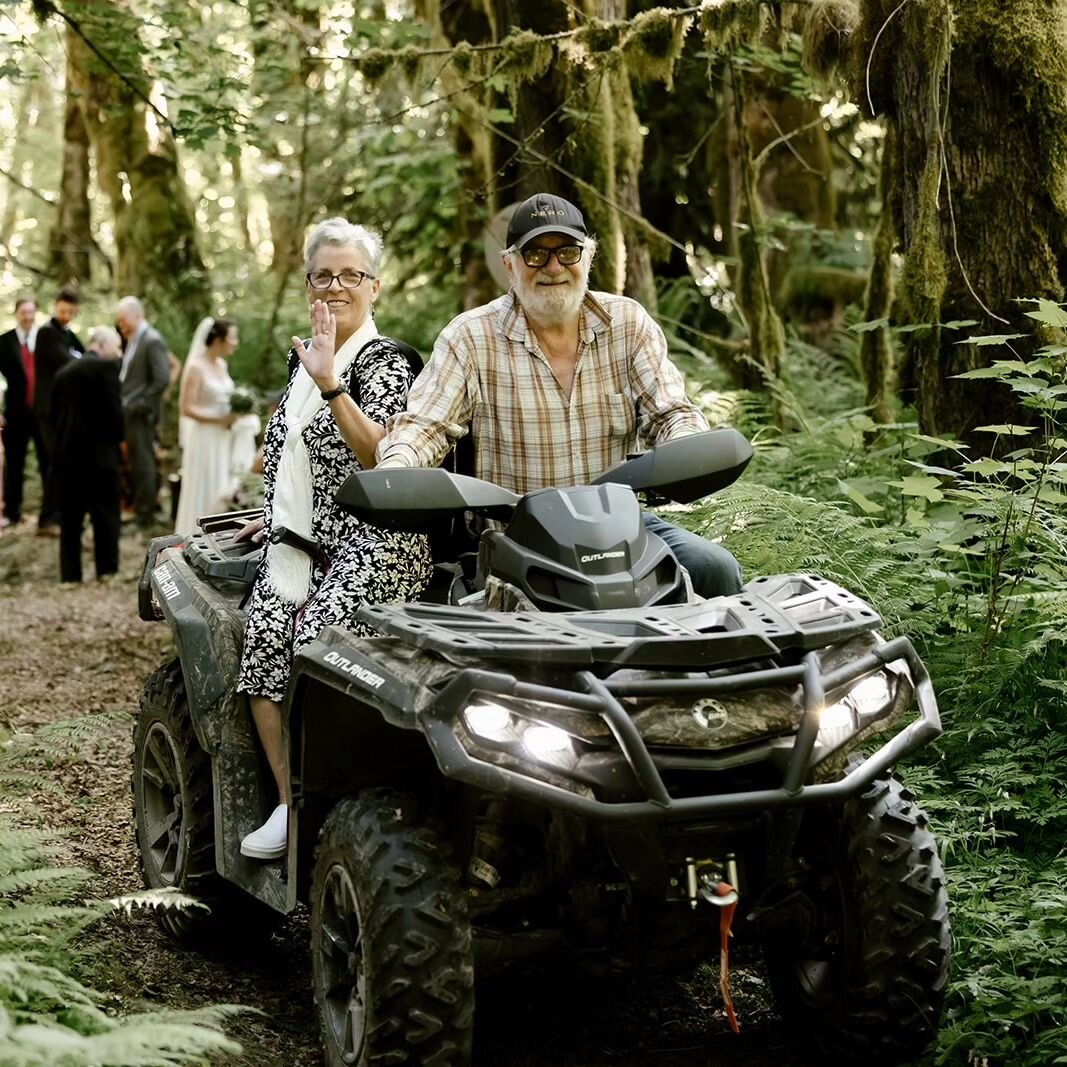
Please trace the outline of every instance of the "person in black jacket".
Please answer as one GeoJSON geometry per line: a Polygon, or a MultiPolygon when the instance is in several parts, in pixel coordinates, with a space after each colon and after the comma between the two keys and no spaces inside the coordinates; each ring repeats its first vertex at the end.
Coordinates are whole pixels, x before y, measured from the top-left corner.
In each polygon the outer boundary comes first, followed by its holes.
{"type": "Polygon", "coordinates": [[[32,441],[43,480],[47,470],[47,461],[34,413],[35,352],[38,330],[35,324],[37,305],[33,297],[23,296],[15,301],[15,328],[0,335],[0,374],[5,380],[6,386],[2,440],[5,457],[3,483],[3,525],[14,525],[21,521],[25,462],[29,447],[32,441]]]}
{"type": "Polygon", "coordinates": [[[119,485],[119,445],[123,438],[123,416],[119,378],[120,340],[116,330],[102,325],[91,332],[89,351],[83,359],[69,361],[54,378],[52,401],[55,436],[55,468],[60,510],[60,577],[62,582],[82,581],[81,540],[86,512],[90,518],[93,530],[96,577],[100,579],[117,572],[119,557],[120,508],[119,485]]]}
{"type": "MultiPolygon", "coordinates": [[[[41,439],[51,467],[56,445],[52,400],[53,383],[58,372],[73,359],[84,353],[84,345],[69,327],[78,312],[79,297],[75,290],[66,288],[57,293],[53,316],[38,332],[35,354],[35,371],[34,410],[41,439]]],[[[58,536],[59,508],[54,474],[50,470],[47,476],[42,473],[43,494],[37,534],[45,536],[58,536]]]]}

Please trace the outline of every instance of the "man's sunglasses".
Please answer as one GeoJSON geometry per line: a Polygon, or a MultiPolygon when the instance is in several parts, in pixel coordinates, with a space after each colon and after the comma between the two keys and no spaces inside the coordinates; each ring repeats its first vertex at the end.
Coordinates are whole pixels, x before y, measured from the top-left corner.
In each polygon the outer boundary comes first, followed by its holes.
{"type": "Polygon", "coordinates": [[[519,253],[527,267],[538,268],[545,266],[554,253],[560,265],[567,266],[574,265],[581,260],[583,252],[583,246],[575,244],[573,245],[564,245],[553,249],[534,246],[523,249],[519,253]]]}

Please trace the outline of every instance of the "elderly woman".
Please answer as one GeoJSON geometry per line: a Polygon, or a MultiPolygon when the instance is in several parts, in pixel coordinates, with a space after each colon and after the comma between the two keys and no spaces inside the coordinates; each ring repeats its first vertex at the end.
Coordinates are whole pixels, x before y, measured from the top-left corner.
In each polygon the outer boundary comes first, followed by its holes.
{"type": "Polygon", "coordinates": [[[242,840],[241,853],[260,860],[283,856],[287,843],[289,777],[282,735],[281,709],[295,651],[310,642],[328,624],[359,630],[355,615],[360,603],[399,601],[417,596],[430,578],[431,566],[425,537],[373,528],[342,511],[333,500],[337,490],[350,473],[375,466],[375,449],[388,418],[403,410],[412,375],[408,362],[392,341],[378,335],[371,312],[380,290],[381,239],[375,232],[334,217],[323,222],[310,234],[306,247],[306,288],[311,311],[312,338],[309,347],[292,338],[299,365],[266,429],[264,448],[264,519],[244,529],[241,535],[263,541],[267,531],[283,527],[317,541],[325,557],[314,561],[292,546],[270,543],[250,598],[238,690],[248,694],[255,723],[278,787],[280,801],[267,822],[242,840]]]}

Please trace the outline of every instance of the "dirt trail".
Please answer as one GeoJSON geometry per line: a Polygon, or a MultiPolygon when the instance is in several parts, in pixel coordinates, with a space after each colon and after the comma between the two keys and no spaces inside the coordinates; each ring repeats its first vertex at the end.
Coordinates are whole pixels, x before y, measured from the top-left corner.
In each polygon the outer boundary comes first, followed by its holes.
{"type": "MultiPolygon", "coordinates": [[[[62,587],[56,581],[58,545],[24,528],[0,536],[0,721],[22,731],[93,712],[113,713],[86,748],[84,760],[56,768],[62,792],[34,798],[33,808],[48,826],[65,832],[70,862],[94,872],[87,892],[101,898],[140,888],[130,814],[129,766],[133,715],[142,681],[167,653],[170,642],[166,627],[142,623],[136,616],[136,581],[144,544],[131,532],[124,532],[122,575],[112,583],[62,587]]],[[[769,1010],[759,972],[740,967],[733,986],[744,1029],[740,1037],[729,1034],[713,983],[648,982],[598,983],[571,970],[534,970],[496,978],[478,987],[476,1067],[708,1067],[800,1067],[788,1039],[769,1010]]],[[[146,1005],[188,1007],[221,1002],[255,1005],[263,1014],[240,1016],[231,1029],[246,1051],[236,1063],[253,1067],[316,1067],[321,1063],[310,997],[306,918],[300,913],[259,946],[209,954],[185,950],[164,936],[149,916],[112,920],[99,988],[107,989],[116,1011],[146,1005]]]]}

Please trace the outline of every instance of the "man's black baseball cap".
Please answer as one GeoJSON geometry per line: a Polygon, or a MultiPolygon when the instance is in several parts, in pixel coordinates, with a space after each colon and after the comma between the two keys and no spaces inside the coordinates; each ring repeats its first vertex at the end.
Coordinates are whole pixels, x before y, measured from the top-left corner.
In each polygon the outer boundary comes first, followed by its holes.
{"type": "Polygon", "coordinates": [[[507,229],[507,248],[523,249],[529,241],[543,234],[561,234],[574,238],[583,243],[587,235],[586,223],[581,211],[573,204],[564,198],[540,192],[522,202],[513,213],[507,229]]]}

